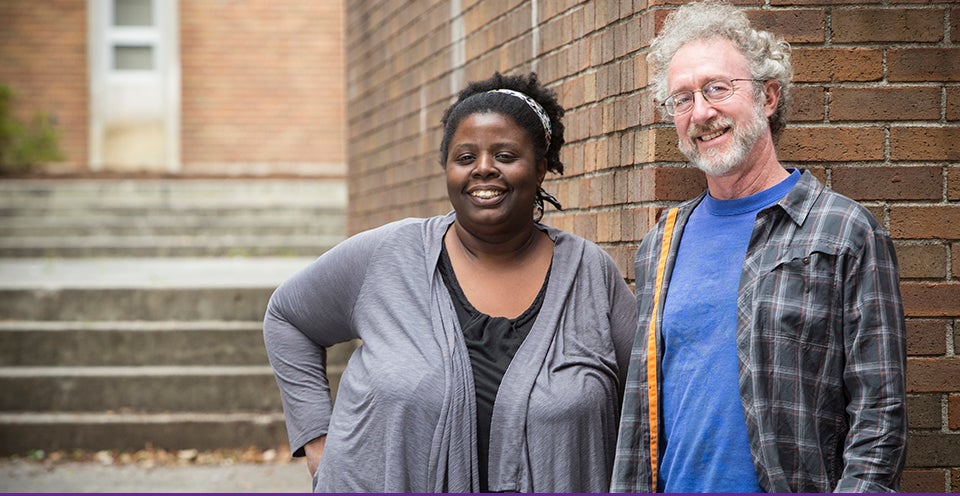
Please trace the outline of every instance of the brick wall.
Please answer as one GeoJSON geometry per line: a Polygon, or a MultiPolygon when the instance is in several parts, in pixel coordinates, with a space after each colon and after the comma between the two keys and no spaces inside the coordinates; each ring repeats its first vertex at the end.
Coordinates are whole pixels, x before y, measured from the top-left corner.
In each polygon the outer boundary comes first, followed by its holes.
{"type": "Polygon", "coordinates": [[[344,83],[342,45],[343,3],[338,1],[292,0],[248,0],[225,2],[202,0],[180,0],[182,83],[182,159],[184,173],[210,172],[343,174],[344,170],[344,83]]]}
{"type": "MultiPolygon", "coordinates": [[[[549,176],[545,188],[556,193],[567,209],[562,213],[548,213],[544,221],[598,242],[613,255],[625,276],[632,279],[632,260],[637,244],[663,207],[699,193],[705,184],[699,172],[683,167],[674,130],[663,123],[651,102],[644,53],[670,8],[669,2],[572,1],[462,0],[449,2],[356,0],[347,5],[349,231],[356,232],[405,216],[427,216],[449,211],[439,160],[439,116],[465,82],[489,76],[493,71],[512,72],[536,70],[566,106],[565,176],[549,176]]],[[[904,298],[908,321],[910,445],[903,490],[926,492],[960,491],[960,164],[960,8],[950,2],[793,0],[741,1],[756,24],[783,34],[794,47],[796,89],[791,122],[779,144],[780,157],[786,164],[810,169],[831,187],[864,203],[892,231],[901,261],[904,298]]]]}
{"type": "Polygon", "coordinates": [[[30,0],[2,0],[0,4],[0,83],[10,86],[15,93],[14,101],[15,111],[21,120],[29,120],[39,111],[51,116],[59,133],[59,145],[66,158],[61,167],[73,171],[85,164],[87,153],[88,92],[86,46],[86,2],[71,0],[45,0],[41,2],[30,0]]]}

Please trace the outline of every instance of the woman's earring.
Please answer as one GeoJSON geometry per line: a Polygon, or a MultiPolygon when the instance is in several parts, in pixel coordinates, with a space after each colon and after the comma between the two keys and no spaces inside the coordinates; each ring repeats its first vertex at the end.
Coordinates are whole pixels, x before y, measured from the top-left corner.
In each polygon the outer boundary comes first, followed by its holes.
{"type": "Polygon", "coordinates": [[[535,201],[533,215],[533,221],[538,224],[542,218],[544,214],[544,209],[543,200],[538,192],[537,198],[536,196],[535,201]]]}

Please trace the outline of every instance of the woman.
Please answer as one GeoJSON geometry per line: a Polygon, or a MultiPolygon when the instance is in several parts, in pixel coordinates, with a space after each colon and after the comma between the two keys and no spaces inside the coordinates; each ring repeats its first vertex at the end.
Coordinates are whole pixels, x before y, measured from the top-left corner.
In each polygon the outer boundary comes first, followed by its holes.
{"type": "Polygon", "coordinates": [[[594,244],[539,223],[544,200],[560,205],[540,188],[547,170],[562,174],[559,151],[563,143],[562,110],[553,94],[541,86],[535,76],[495,77],[469,85],[444,115],[441,157],[453,213],[426,219],[406,219],[350,237],[282,285],[271,298],[264,322],[265,341],[282,395],[292,452],[307,456],[316,492],[588,492],[608,490],[624,376],[636,325],[636,301],[610,257],[594,244]],[[325,347],[355,338],[362,340],[343,373],[335,406],[331,402],[324,366],[325,347]]]}

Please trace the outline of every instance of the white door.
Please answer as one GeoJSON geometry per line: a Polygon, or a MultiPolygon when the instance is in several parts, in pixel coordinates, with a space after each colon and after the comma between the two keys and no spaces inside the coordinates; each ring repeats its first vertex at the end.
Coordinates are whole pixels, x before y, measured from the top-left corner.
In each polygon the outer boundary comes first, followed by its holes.
{"type": "Polygon", "coordinates": [[[180,93],[178,28],[178,2],[174,0],[88,0],[91,115],[90,168],[95,171],[135,172],[177,172],[180,167],[179,147],[180,93]]]}

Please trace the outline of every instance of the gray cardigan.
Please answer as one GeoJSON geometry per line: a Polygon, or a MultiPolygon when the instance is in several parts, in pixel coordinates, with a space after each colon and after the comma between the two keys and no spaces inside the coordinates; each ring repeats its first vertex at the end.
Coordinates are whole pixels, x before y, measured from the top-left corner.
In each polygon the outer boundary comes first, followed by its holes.
{"type": "MultiPolygon", "coordinates": [[[[452,212],[446,216],[399,221],[349,238],[281,285],[270,299],[264,322],[264,340],[281,392],[291,449],[296,452],[314,438],[327,434],[324,454],[314,479],[315,492],[474,492],[478,490],[475,398],[471,367],[453,303],[437,269],[443,236],[455,218],[452,212]],[[325,347],[359,337],[363,344],[352,354],[341,380],[335,406],[331,401],[325,370],[325,347]]],[[[545,226],[539,226],[555,242],[552,267],[540,315],[506,372],[494,406],[490,440],[489,485],[491,491],[530,492],[606,492],[609,486],[623,385],[637,320],[635,298],[608,254],[585,239],[545,226]]]]}

